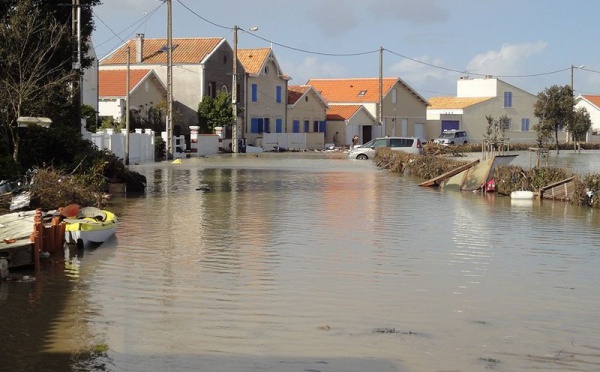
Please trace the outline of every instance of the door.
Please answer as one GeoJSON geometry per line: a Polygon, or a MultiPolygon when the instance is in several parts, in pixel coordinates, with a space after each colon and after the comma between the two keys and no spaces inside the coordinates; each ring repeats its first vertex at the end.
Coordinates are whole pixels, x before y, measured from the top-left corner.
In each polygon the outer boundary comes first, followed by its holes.
{"type": "Polygon", "coordinates": [[[441,132],[443,132],[445,130],[458,130],[459,128],[459,121],[457,120],[442,120],[441,123],[441,132]]]}
{"type": "Polygon", "coordinates": [[[361,143],[365,143],[371,140],[372,138],[372,126],[370,126],[364,125],[366,126],[362,126],[362,138],[363,142],[361,143]]]}

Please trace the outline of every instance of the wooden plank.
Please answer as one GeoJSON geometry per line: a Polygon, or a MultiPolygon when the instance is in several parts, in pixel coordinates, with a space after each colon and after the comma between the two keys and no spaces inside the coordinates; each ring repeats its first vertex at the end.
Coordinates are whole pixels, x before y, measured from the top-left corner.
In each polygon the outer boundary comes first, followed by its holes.
{"type": "Polygon", "coordinates": [[[439,185],[439,181],[440,182],[453,176],[457,174],[474,166],[479,163],[479,159],[472,162],[458,167],[452,170],[441,175],[421,183],[419,186],[428,187],[439,185]]]}

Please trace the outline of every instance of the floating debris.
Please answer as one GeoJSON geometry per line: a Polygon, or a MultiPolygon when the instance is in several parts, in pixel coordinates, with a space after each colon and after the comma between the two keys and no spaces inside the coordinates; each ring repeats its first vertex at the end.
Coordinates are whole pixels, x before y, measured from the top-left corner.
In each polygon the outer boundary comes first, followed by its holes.
{"type": "Polygon", "coordinates": [[[321,325],[323,326],[318,326],[317,329],[320,330],[324,331],[328,331],[332,328],[330,326],[326,325],[321,325]]]}
{"type": "Polygon", "coordinates": [[[412,335],[417,335],[417,333],[410,331],[404,331],[398,330],[394,328],[375,328],[374,330],[373,328],[373,333],[397,334],[412,335]]]}

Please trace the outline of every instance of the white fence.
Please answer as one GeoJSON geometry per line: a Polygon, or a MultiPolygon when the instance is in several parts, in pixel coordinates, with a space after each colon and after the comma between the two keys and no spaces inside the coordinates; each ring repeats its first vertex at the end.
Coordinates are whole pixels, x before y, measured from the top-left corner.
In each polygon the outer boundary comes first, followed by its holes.
{"type": "MultiPolygon", "coordinates": [[[[129,160],[130,164],[138,164],[154,162],[154,132],[148,129],[144,130],[136,128],[135,133],[129,133],[129,160]]],[[[99,149],[103,149],[111,151],[117,158],[125,159],[125,140],[126,132],[124,129],[117,133],[112,129],[106,130],[93,133],[82,130],[82,134],[84,138],[89,140],[99,149]]]]}

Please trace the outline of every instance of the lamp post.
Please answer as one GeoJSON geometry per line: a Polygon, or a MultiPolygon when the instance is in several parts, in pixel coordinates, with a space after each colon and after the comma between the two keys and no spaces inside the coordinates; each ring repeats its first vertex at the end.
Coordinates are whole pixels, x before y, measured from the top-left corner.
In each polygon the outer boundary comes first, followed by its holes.
{"type": "Polygon", "coordinates": [[[167,18],[167,96],[166,119],[167,142],[166,146],[167,160],[173,158],[173,93],[172,70],[172,50],[173,52],[172,43],[172,0],[167,0],[168,7],[167,18]]]}
{"type": "Polygon", "coordinates": [[[585,65],[576,66],[572,65],[571,66],[570,84],[570,85],[572,89],[574,95],[574,68],[581,69],[585,68],[585,65]]]}
{"type": "MultiPolygon", "coordinates": [[[[238,48],[238,34],[239,26],[234,24],[233,32],[234,30],[233,43],[233,55],[232,84],[232,113],[234,120],[234,124],[232,128],[232,153],[238,153],[240,149],[238,145],[239,139],[238,109],[237,94],[237,66],[238,60],[237,56],[238,48]]],[[[253,32],[258,30],[258,27],[252,27],[248,30],[253,32]]]]}
{"type": "Polygon", "coordinates": [[[238,35],[238,26],[234,25],[233,53],[233,59],[232,82],[232,112],[234,120],[234,124],[232,130],[232,153],[239,153],[238,144],[238,140],[239,136],[238,131],[237,104],[237,57],[238,35]]]}

